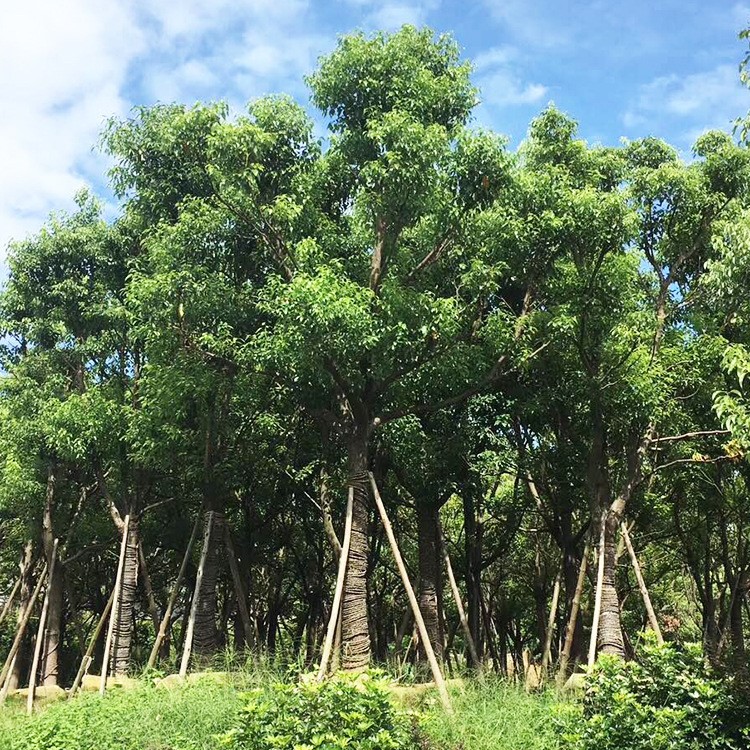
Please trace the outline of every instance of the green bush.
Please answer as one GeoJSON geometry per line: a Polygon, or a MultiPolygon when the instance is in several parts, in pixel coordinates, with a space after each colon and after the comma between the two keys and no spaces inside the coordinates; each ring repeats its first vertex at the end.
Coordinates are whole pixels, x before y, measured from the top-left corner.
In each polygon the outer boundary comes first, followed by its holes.
{"type": "Polygon", "coordinates": [[[745,750],[750,740],[750,709],[731,679],[720,678],[704,665],[700,648],[696,646],[680,647],[668,645],[645,644],[635,661],[627,662],[603,655],[587,679],[581,715],[568,721],[567,738],[577,750],[745,750]]]}
{"type": "Polygon", "coordinates": [[[225,746],[238,750],[335,750],[342,748],[361,750],[415,750],[416,744],[410,718],[405,712],[396,708],[384,682],[367,674],[357,677],[339,676],[320,683],[278,684],[271,690],[258,690],[250,692],[240,713],[236,726],[222,738],[225,746]]]}

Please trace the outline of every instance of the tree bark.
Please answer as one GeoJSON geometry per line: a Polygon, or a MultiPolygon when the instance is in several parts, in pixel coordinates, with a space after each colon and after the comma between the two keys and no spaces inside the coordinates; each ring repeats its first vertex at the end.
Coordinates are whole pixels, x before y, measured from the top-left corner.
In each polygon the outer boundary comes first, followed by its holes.
{"type": "Polygon", "coordinates": [[[341,611],[342,633],[342,668],[349,671],[364,669],[369,665],[371,648],[369,629],[367,595],[367,578],[369,550],[369,537],[368,533],[370,496],[368,471],[369,467],[367,425],[361,423],[354,426],[350,434],[348,448],[348,483],[353,489],[352,530],[341,611]]]}
{"type": "Polygon", "coordinates": [[[625,658],[625,646],[622,632],[620,614],[620,605],[616,587],[617,547],[616,541],[617,531],[620,524],[620,517],[612,512],[608,512],[605,522],[603,556],[604,556],[601,600],[601,608],[598,633],[598,646],[600,652],[614,655],[625,658]]]}
{"type": "MultiPolygon", "coordinates": [[[[192,649],[195,655],[205,657],[214,655],[220,649],[220,636],[217,626],[217,585],[221,568],[225,520],[222,512],[214,511],[213,516],[213,525],[209,536],[208,545],[200,588],[196,593],[198,601],[196,610],[192,649]]],[[[205,515],[204,525],[209,523],[209,511],[205,515]]]]}
{"type": "MultiPolygon", "coordinates": [[[[428,636],[438,658],[442,656],[444,645],[444,636],[440,614],[442,606],[442,581],[440,559],[440,532],[436,505],[417,501],[416,507],[418,531],[419,605],[428,636]]],[[[422,643],[420,643],[420,654],[426,657],[422,643]]]]}
{"type": "Polygon", "coordinates": [[[130,669],[134,626],[134,614],[138,583],[140,535],[138,519],[131,517],[125,550],[124,564],[119,594],[116,605],[116,615],[113,636],[110,670],[112,675],[117,676],[126,675],[130,669]]]}

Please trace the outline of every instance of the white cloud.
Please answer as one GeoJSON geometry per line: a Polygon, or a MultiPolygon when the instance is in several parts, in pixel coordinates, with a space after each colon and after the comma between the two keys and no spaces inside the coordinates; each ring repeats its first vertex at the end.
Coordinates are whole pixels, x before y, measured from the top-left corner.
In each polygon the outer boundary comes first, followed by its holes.
{"type": "Polygon", "coordinates": [[[726,64],[704,71],[681,77],[673,74],[659,77],[641,87],[636,99],[623,115],[623,122],[626,128],[650,128],[657,133],[668,125],[670,132],[677,132],[684,141],[706,130],[715,128],[727,130],[734,119],[745,114],[750,106],[750,97],[747,90],[739,82],[736,65],[726,64]]]}
{"type": "Polygon", "coordinates": [[[527,46],[546,49],[559,48],[571,44],[572,34],[563,19],[572,14],[575,9],[575,4],[566,4],[558,6],[558,11],[565,10],[562,14],[558,12],[555,16],[547,4],[536,0],[484,0],[484,4],[493,19],[500,24],[513,39],[523,42],[527,46]]]}
{"type": "Polygon", "coordinates": [[[487,69],[495,68],[499,66],[506,65],[514,60],[518,58],[518,50],[510,46],[501,46],[488,49],[476,56],[473,60],[473,66],[475,71],[479,73],[487,69]]]}
{"type": "Polygon", "coordinates": [[[535,104],[541,100],[548,92],[547,87],[539,83],[525,82],[518,72],[516,62],[521,56],[517,48],[505,45],[488,49],[480,53],[474,58],[473,63],[482,102],[487,105],[500,108],[504,107],[535,104]]]}
{"type": "Polygon", "coordinates": [[[364,24],[365,28],[387,31],[394,31],[406,24],[421,26],[427,23],[429,14],[440,7],[440,0],[387,0],[383,2],[379,0],[346,0],[347,4],[364,13],[364,24]]]}
{"type": "Polygon", "coordinates": [[[548,91],[546,86],[536,83],[525,83],[510,71],[504,70],[498,70],[480,79],[480,85],[482,101],[490,105],[498,107],[535,104],[542,100],[548,91]]]}
{"type": "Polygon", "coordinates": [[[20,238],[37,227],[51,209],[70,205],[73,193],[87,182],[86,168],[97,160],[90,152],[105,115],[123,113],[127,107],[121,92],[130,59],[144,50],[144,35],[118,0],[69,0],[65,4],[43,0],[26,0],[5,6],[0,31],[0,109],[5,115],[0,122],[0,163],[4,166],[0,178],[0,253],[11,238],[20,238]]]}
{"type": "Polygon", "coordinates": [[[72,196],[82,185],[103,183],[107,167],[106,158],[92,151],[106,117],[125,116],[134,104],[155,101],[186,101],[225,98],[237,104],[265,91],[303,90],[302,76],[314,68],[316,57],[333,46],[333,38],[312,33],[309,0],[67,0],[25,0],[4,6],[0,28],[0,110],[6,115],[0,122],[0,263],[8,241],[37,230],[51,210],[72,207],[72,196]]]}

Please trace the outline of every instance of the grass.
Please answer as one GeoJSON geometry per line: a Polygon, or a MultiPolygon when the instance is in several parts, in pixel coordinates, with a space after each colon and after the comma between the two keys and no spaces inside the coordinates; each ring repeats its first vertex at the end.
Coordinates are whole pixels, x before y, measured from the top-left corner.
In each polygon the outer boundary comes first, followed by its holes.
{"type": "MultiPolygon", "coordinates": [[[[242,703],[242,691],[253,686],[267,686],[281,676],[278,671],[262,667],[232,673],[224,683],[208,677],[193,683],[170,688],[155,686],[144,678],[133,690],[111,689],[103,699],[97,694],[84,694],[73,700],[53,704],[27,718],[21,706],[12,702],[0,711],[0,750],[220,750],[217,736],[231,727],[242,703]]],[[[551,694],[530,695],[497,679],[488,678],[466,682],[465,687],[453,690],[454,716],[445,715],[434,695],[428,692],[418,705],[423,747],[433,750],[550,750],[561,747],[556,738],[553,716],[559,705],[551,694]]]]}
{"type": "Polygon", "coordinates": [[[551,692],[535,694],[529,694],[513,685],[496,678],[488,677],[467,682],[462,690],[453,691],[452,698],[455,711],[454,715],[448,715],[436,705],[425,712],[422,725],[431,749],[438,750],[551,750],[561,747],[554,717],[565,707],[551,692]]]}

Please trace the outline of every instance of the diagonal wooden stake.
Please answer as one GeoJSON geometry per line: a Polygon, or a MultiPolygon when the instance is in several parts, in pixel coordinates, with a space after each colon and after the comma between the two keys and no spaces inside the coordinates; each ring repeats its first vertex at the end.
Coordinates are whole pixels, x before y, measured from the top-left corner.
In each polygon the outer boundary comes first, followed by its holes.
{"type": "Polygon", "coordinates": [[[389,519],[378,490],[373,474],[368,472],[374,498],[400,574],[410,603],[423,645],[441,701],[447,713],[453,713],[453,709],[443,676],[433,650],[421,612],[402,557],[389,519]]]}
{"type": "Polygon", "coordinates": [[[153,646],[148,661],[147,666],[149,669],[154,667],[171,618],[171,616],[187,566],[200,526],[201,514],[199,513],[196,518],[180,568],[163,617],[153,646]]]}
{"type": "Polygon", "coordinates": [[[604,553],[606,526],[606,512],[603,513],[600,532],[599,551],[597,578],[597,584],[595,594],[594,610],[587,662],[589,668],[592,668],[596,660],[597,644],[599,624],[601,609],[604,574],[604,553]]]}
{"type": "Polygon", "coordinates": [[[587,570],[588,560],[591,550],[591,542],[590,535],[587,534],[586,541],[580,566],[569,617],[563,649],[560,659],[557,680],[557,686],[561,688],[567,678],[567,670],[572,650],[573,643],[580,606],[581,599],[587,570]]]}
{"type": "Polygon", "coordinates": [[[17,594],[20,589],[23,577],[19,576],[6,600],[1,613],[0,614],[0,623],[1,625],[10,610],[17,594]]]}
{"type": "Polygon", "coordinates": [[[186,677],[192,651],[192,645],[194,629],[200,597],[203,576],[208,553],[213,525],[214,512],[211,510],[207,512],[206,521],[206,526],[204,534],[203,543],[199,565],[197,573],[190,613],[183,646],[183,651],[179,673],[180,677],[186,677]]]}
{"type": "Polygon", "coordinates": [[[482,666],[470,628],[452,566],[442,526],[438,517],[439,539],[443,558],[446,568],[451,590],[459,615],[460,623],[464,633],[473,663],[478,672],[482,672],[482,666]]]}
{"type": "Polygon", "coordinates": [[[69,691],[68,698],[72,698],[76,693],[93,659],[93,653],[100,634],[106,622],[114,600],[114,589],[113,589],[91,637],[86,651],[80,665],[72,686],[69,691]]]}
{"type": "Polygon", "coordinates": [[[4,703],[8,693],[10,684],[10,673],[30,619],[35,604],[44,582],[47,570],[47,565],[45,561],[44,567],[21,619],[13,642],[0,675],[0,684],[2,687],[0,690],[0,706],[4,703]]]}
{"type": "Polygon", "coordinates": [[[622,536],[625,542],[643,601],[651,627],[656,635],[657,641],[659,645],[664,645],[664,640],[660,628],[642,573],[641,568],[634,550],[626,524],[623,522],[621,525],[622,536]]]}
{"type": "Polygon", "coordinates": [[[50,594],[56,563],[59,539],[54,539],[49,568],[48,580],[39,621],[37,635],[30,673],[27,701],[27,715],[33,714],[33,704],[35,696],[37,673],[41,651],[46,631],[46,623],[49,605],[50,594]]]}
{"type": "Polygon", "coordinates": [[[547,677],[547,669],[552,660],[551,657],[551,646],[561,586],[563,567],[562,561],[554,582],[553,593],[547,625],[541,669],[542,680],[547,677]]]}
{"type": "Polygon", "coordinates": [[[354,488],[349,486],[344,537],[340,555],[336,586],[320,665],[317,676],[318,681],[323,680],[327,671],[328,664],[340,616],[341,602],[345,579],[350,547],[353,516],[353,508],[354,488]]]}

